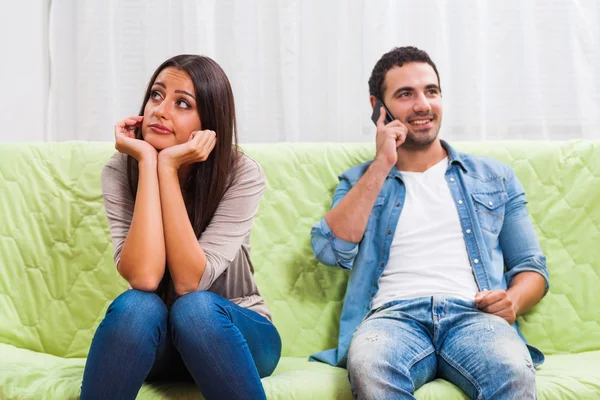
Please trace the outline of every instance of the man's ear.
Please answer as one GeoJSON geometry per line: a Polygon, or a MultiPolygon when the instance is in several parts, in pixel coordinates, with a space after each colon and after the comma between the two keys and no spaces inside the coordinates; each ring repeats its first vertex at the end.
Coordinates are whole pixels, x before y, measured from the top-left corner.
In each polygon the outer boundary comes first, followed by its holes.
{"type": "Polygon", "coordinates": [[[376,97],[371,95],[370,97],[370,101],[371,107],[372,108],[374,107],[377,100],[377,98],[376,97]]]}

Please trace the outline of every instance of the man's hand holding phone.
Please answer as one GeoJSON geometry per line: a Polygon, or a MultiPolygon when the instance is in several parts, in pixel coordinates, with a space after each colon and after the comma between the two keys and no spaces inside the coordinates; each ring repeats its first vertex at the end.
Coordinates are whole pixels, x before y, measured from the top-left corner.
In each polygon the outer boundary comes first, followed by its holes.
{"type": "Polygon", "coordinates": [[[388,164],[390,168],[397,163],[397,150],[404,142],[406,138],[407,130],[406,126],[396,119],[386,124],[386,111],[383,105],[380,109],[380,115],[376,124],[377,128],[376,139],[376,155],[375,159],[388,164]]]}

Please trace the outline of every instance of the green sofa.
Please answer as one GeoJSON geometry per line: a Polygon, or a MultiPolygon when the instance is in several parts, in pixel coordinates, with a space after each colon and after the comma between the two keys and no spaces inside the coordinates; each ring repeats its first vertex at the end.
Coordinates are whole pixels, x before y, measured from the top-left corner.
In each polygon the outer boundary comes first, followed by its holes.
{"type": "MultiPolygon", "coordinates": [[[[110,239],[101,198],[99,179],[101,168],[115,150],[112,143],[70,142],[62,143],[0,145],[0,399],[77,399],[90,340],[109,303],[128,286],[115,270],[110,239]]],[[[263,166],[269,183],[252,232],[252,251],[257,281],[283,339],[283,356],[273,376],[262,379],[269,399],[352,399],[345,370],[307,361],[309,354],[336,346],[339,319],[348,273],[318,264],[310,249],[310,227],[328,210],[339,172],[374,156],[373,144],[310,144],[290,143],[246,146],[245,151],[263,166]]],[[[600,142],[583,141],[561,142],[512,142],[453,143],[458,150],[488,155],[512,165],[527,190],[531,216],[547,257],[552,289],[538,306],[519,319],[524,333],[531,343],[545,352],[547,358],[536,374],[539,399],[600,399],[600,142]]],[[[192,384],[145,385],[138,395],[142,399],[199,398],[199,393],[192,384]]],[[[417,391],[417,399],[464,399],[462,392],[444,380],[435,380],[417,391]]]]}

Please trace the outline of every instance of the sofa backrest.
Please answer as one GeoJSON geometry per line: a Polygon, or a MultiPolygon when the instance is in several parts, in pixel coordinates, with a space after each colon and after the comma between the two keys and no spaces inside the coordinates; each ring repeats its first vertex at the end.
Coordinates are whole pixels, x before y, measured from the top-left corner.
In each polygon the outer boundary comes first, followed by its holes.
{"type": "MultiPolygon", "coordinates": [[[[65,357],[86,357],[92,336],[110,301],[127,287],[116,271],[112,259],[112,248],[100,194],[99,172],[114,150],[112,143],[68,142],[45,144],[0,144],[0,342],[65,357]]],[[[304,356],[336,345],[339,319],[348,273],[318,264],[310,248],[310,228],[329,208],[339,173],[374,156],[372,144],[311,144],[287,143],[245,146],[245,152],[263,165],[269,183],[252,232],[252,255],[258,286],[270,309],[283,340],[283,356],[304,356]]],[[[568,142],[499,142],[455,143],[457,150],[492,156],[513,166],[528,194],[529,210],[548,260],[551,279],[551,291],[537,307],[520,319],[524,333],[531,343],[548,353],[599,350],[600,322],[600,143],[587,141],[568,142]]]]}

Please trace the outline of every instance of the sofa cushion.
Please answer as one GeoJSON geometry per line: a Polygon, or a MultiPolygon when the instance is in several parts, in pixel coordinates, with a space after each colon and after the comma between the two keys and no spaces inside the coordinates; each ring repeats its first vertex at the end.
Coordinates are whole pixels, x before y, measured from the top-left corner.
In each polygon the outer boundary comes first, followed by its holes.
{"type": "MultiPolygon", "coordinates": [[[[7,399],[40,398],[40,394],[49,399],[78,399],[85,359],[81,358],[64,358],[17,348],[13,346],[0,344],[0,349],[4,362],[0,364],[0,395],[7,399]]],[[[279,400],[308,399],[352,399],[346,370],[318,363],[309,362],[303,357],[284,357],[271,377],[262,379],[268,399],[279,400]]],[[[600,363],[600,351],[577,354],[549,356],[545,363],[537,372],[537,390],[539,399],[596,399],[600,394],[600,377],[597,372],[597,368],[600,363]]],[[[200,395],[194,383],[180,383],[144,384],[137,399],[179,399],[198,398],[200,395]]],[[[417,400],[449,399],[463,400],[468,399],[461,391],[451,384],[440,378],[421,387],[416,393],[417,400]]]]}
{"type": "MultiPolygon", "coordinates": [[[[49,391],[67,381],[79,386],[81,368],[94,332],[110,302],[127,287],[116,271],[112,259],[112,248],[100,195],[100,170],[114,151],[113,143],[64,142],[32,144],[0,144],[0,331],[0,343],[59,357],[62,374],[39,387],[49,391]]],[[[374,156],[372,144],[316,144],[286,143],[246,146],[246,152],[263,166],[267,179],[267,189],[258,213],[252,235],[252,257],[256,270],[256,279],[282,337],[284,360],[281,365],[281,380],[265,379],[265,386],[280,385],[284,375],[306,383],[302,374],[321,374],[347,392],[345,370],[324,373],[316,363],[303,372],[286,373],[284,367],[296,357],[302,365],[309,354],[336,346],[338,323],[348,272],[319,265],[312,255],[309,234],[311,225],[328,210],[339,173],[374,156]]],[[[513,166],[528,194],[528,207],[548,261],[552,288],[542,302],[520,320],[523,332],[530,342],[551,356],[569,352],[581,358],[600,350],[600,235],[600,143],[589,141],[565,142],[505,142],[453,143],[456,149],[494,157],[513,166]]],[[[37,379],[55,372],[46,366],[36,371],[32,357],[3,358],[7,346],[0,347],[0,367],[13,377],[0,372],[0,386],[5,397],[8,389],[36,392],[37,379]],[[16,371],[27,373],[26,360],[32,361],[31,374],[17,379],[16,371]]],[[[570,368],[561,371],[559,362],[552,378],[560,387],[579,386],[575,378],[582,377],[581,388],[571,393],[584,393],[583,388],[598,389],[590,383],[600,374],[600,366],[596,357],[588,362],[580,375],[572,377],[570,368]]],[[[312,390],[329,390],[333,399],[338,386],[320,388],[300,382],[297,393],[308,393],[312,390]]],[[[553,357],[549,357],[539,372],[551,371],[553,357]]],[[[541,398],[555,398],[551,391],[542,391],[541,398]]],[[[432,387],[450,385],[437,381],[432,387]]]]}

